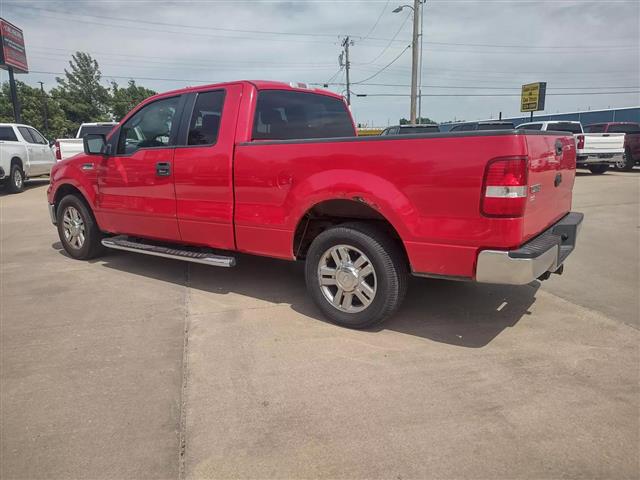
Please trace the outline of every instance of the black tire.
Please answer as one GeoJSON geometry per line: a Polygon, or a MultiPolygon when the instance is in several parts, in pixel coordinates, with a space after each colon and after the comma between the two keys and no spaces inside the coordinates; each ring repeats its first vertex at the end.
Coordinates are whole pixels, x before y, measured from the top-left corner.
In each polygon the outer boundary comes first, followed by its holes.
{"type": "Polygon", "coordinates": [[[609,165],[605,164],[599,164],[595,165],[592,165],[588,167],[592,174],[596,174],[598,175],[603,174],[609,169],[609,165]]]}
{"type": "Polygon", "coordinates": [[[11,165],[9,177],[6,179],[8,191],[11,193],[21,193],[24,189],[24,182],[25,178],[23,170],[19,164],[14,163],[11,165]]]}
{"type": "Polygon", "coordinates": [[[633,170],[635,162],[632,156],[629,148],[626,148],[625,151],[622,162],[616,162],[616,170],[628,172],[633,170]]]}
{"type": "MultiPolygon", "coordinates": [[[[385,320],[398,310],[406,294],[408,278],[408,263],[400,245],[392,239],[382,230],[373,225],[365,223],[347,223],[325,230],[313,240],[306,257],[305,274],[308,291],[319,308],[330,321],[340,326],[357,329],[368,328],[385,320]],[[343,311],[333,305],[323,292],[318,273],[320,263],[327,252],[334,246],[345,245],[366,255],[376,274],[366,278],[375,280],[375,294],[369,305],[365,307],[363,302],[355,298],[355,291],[351,295],[353,302],[361,304],[355,308],[365,308],[361,311],[353,312],[343,311]]],[[[359,283],[356,290],[361,287],[359,283]]]]}
{"type": "Polygon", "coordinates": [[[98,256],[103,253],[104,249],[101,243],[103,235],[99,229],[91,211],[82,199],[75,195],[71,194],[64,197],[59,203],[56,210],[57,226],[60,240],[66,252],[73,258],[81,260],[87,260],[98,256]],[[68,209],[71,214],[75,209],[82,221],[83,226],[84,240],[80,246],[74,245],[73,240],[69,240],[65,234],[65,213],[68,209]]]}

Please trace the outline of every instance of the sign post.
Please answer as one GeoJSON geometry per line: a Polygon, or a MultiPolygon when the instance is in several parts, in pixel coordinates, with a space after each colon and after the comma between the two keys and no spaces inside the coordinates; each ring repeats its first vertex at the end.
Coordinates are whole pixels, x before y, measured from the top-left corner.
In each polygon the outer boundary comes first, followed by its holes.
{"type": "Polygon", "coordinates": [[[8,70],[11,97],[14,113],[16,123],[21,123],[21,111],[15,82],[14,73],[28,73],[28,67],[24,42],[23,31],[0,17],[0,67],[8,70]]]}
{"type": "Polygon", "coordinates": [[[529,84],[522,85],[521,98],[521,112],[530,112],[530,120],[533,121],[533,112],[544,110],[546,93],[546,82],[538,82],[529,84]]]}

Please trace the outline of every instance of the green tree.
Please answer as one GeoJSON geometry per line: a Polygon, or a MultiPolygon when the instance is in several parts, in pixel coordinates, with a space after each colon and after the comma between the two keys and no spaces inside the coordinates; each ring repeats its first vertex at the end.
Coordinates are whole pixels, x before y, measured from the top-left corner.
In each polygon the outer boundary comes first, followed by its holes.
{"type": "MultiPolygon", "coordinates": [[[[416,123],[419,124],[437,124],[437,122],[427,117],[420,117],[416,119],[416,123]]],[[[405,125],[410,124],[410,121],[405,118],[401,118],[399,121],[400,126],[401,125],[405,125]]]]}
{"type": "MultiPolygon", "coordinates": [[[[67,120],[64,112],[57,101],[53,99],[46,93],[43,94],[40,89],[29,86],[17,80],[16,84],[18,97],[21,105],[22,122],[32,126],[37,129],[50,139],[60,138],[69,134],[73,129],[73,124],[67,120]],[[44,122],[44,101],[47,101],[48,117],[48,129],[45,129],[44,122]]],[[[0,122],[13,123],[14,119],[13,107],[11,102],[9,82],[4,82],[0,88],[2,95],[0,95],[0,122]]]]}
{"type": "Polygon", "coordinates": [[[111,85],[111,112],[115,120],[119,121],[134,107],[147,98],[156,94],[156,92],[141,86],[136,85],[135,80],[129,80],[128,84],[126,88],[119,87],[115,80],[111,85]]]}
{"type": "Polygon", "coordinates": [[[51,91],[52,97],[58,101],[67,118],[76,128],[82,123],[104,121],[110,120],[109,110],[110,98],[108,89],[100,84],[102,76],[97,62],[89,53],[76,52],[69,63],[70,69],[65,69],[65,78],[57,77],[58,86],[51,91]]]}

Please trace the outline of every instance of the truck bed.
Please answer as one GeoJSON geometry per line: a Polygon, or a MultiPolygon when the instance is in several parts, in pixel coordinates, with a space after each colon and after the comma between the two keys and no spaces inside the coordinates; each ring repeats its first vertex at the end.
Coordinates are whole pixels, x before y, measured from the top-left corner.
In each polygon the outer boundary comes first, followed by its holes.
{"type": "Polygon", "coordinates": [[[517,248],[571,211],[571,193],[575,172],[575,144],[572,136],[563,133],[504,130],[372,137],[247,142],[237,145],[235,152],[234,178],[236,242],[239,250],[286,258],[293,258],[291,237],[306,212],[323,199],[339,192],[342,198],[364,203],[378,212],[392,224],[401,238],[415,272],[472,278],[478,251],[483,248],[504,249],[517,248]],[[481,214],[480,209],[485,168],[491,160],[506,157],[529,158],[529,188],[533,187],[523,217],[509,218],[489,217],[481,214]],[[556,155],[558,141],[561,147],[560,155],[556,155]]]}

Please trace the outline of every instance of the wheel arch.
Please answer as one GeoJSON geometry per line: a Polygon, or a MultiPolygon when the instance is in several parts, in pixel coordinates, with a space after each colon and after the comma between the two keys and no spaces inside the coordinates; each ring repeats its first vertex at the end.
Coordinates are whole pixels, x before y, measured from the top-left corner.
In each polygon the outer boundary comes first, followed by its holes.
{"type": "Polygon", "coordinates": [[[331,227],[342,224],[356,222],[367,223],[375,226],[386,234],[399,245],[407,260],[408,255],[400,234],[398,230],[390,220],[377,209],[359,197],[354,198],[331,198],[320,201],[309,207],[299,219],[294,230],[292,248],[295,259],[304,259],[311,243],[321,233],[331,227]]]}
{"type": "Polygon", "coordinates": [[[18,164],[23,172],[24,174],[24,163],[20,157],[16,155],[14,155],[11,159],[10,163],[10,167],[16,164],[18,164]]]}

